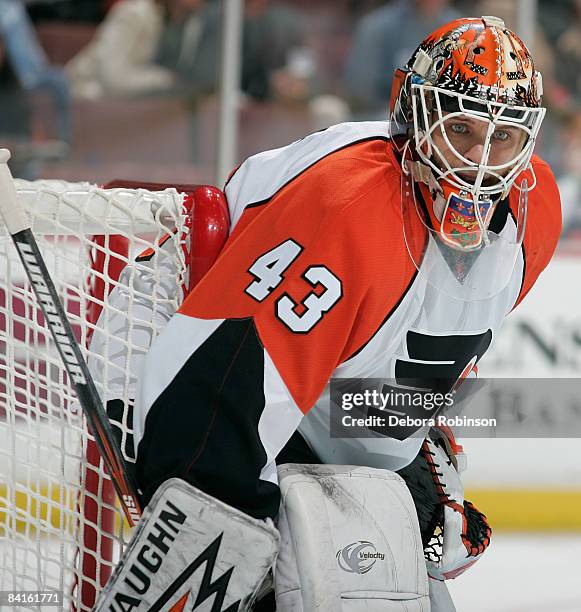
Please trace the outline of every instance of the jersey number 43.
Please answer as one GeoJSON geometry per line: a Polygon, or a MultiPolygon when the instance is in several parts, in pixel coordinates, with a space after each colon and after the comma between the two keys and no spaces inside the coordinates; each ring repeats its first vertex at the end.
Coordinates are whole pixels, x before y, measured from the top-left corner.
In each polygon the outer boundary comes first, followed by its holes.
{"type": "MultiPolygon", "coordinates": [[[[311,291],[298,303],[288,293],[284,293],[275,301],[275,310],[277,318],[290,330],[295,333],[307,333],[312,330],[335,305],[342,297],[342,281],[324,265],[311,265],[303,272],[302,278],[315,289],[319,286],[323,288],[322,292],[311,291]]],[[[259,302],[264,300],[282,283],[286,271],[303,250],[303,247],[293,240],[289,239],[276,247],[258,257],[247,271],[256,279],[245,289],[246,293],[259,302]]]]}

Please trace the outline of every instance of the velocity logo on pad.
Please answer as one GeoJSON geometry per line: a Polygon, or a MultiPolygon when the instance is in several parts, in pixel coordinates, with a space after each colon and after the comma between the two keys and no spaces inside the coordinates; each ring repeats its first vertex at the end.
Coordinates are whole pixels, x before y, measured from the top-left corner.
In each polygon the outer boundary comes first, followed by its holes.
{"type": "Polygon", "coordinates": [[[386,555],[377,551],[375,545],[368,541],[358,541],[348,545],[341,549],[335,554],[340,568],[345,571],[351,573],[364,574],[370,571],[378,559],[383,561],[386,555]]]}

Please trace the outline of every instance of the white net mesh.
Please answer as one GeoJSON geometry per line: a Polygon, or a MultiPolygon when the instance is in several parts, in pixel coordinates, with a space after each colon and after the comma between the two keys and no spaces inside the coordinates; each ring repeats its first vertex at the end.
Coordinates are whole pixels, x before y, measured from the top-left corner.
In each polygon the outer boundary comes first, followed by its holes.
{"type": "MultiPolygon", "coordinates": [[[[118,509],[110,482],[87,432],[85,422],[25,274],[8,235],[0,223],[0,590],[59,590],[64,594],[63,610],[90,610],[97,590],[104,584],[128,537],[128,529],[118,509]]],[[[40,248],[104,400],[119,399],[123,408],[116,429],[125,444],[132,425],[126,408],[132,398],[135,379],[133,360],[143,354],[169,313],[176,310],[185,281],[189,223],[183,204],[184,195],[171,188],[157,193],[139,189],[103,189],[87,184],[71,184],[58,181],[16,182],[40,248]],[[112,303],[108,296],[122,268],[148,248],[154,257],[132,267],[148,279],[146,285],[133,284],[134,272],[124,274],[123,302],[112,303]],[[92,345],[99,354],[91,354],[87,348],[101,309],[105,313],[92,345]],[[123,346],[125,363],[112,353],[123,346]]],[[[43,606],[19,603],[15,609],[44,610],[43,606]]]]}

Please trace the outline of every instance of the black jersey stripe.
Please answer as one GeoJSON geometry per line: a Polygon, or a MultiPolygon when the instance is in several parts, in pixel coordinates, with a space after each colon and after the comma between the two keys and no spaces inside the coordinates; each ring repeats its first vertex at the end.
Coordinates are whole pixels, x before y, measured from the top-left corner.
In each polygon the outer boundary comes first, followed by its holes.
{"type": "Polygon", "coordinates": [[[207,493],[257,518],[274,517],[278,511],[279,491],[273,483],[260,480],[261,471],[268,459],[257,426],[265,406],[264,381],[264,352],[252,319],[225,320],[195,351],[152,405],[146,417],[144,433],[137,452],[137,478],[147,502],[161,483],[171,477],[181,478],[207,493]]]}

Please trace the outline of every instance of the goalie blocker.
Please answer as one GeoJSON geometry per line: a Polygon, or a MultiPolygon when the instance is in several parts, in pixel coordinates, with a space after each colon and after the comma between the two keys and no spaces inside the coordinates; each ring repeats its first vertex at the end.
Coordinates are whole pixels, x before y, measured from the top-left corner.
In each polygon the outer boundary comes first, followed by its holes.
{"type": "Polygon", "coordinates": [[[106,612],[156,611],[173,612],[195,609],[209,599],[212,611],[233,612],[248,610],[257,592],[274,563],[279,544],[279,536],[271,521],[261,521],[250,517],[178,479],[170,479],[160,486],[144,513],[130,544],[116,570],[101,595],[93,611],[106,612]]]}

